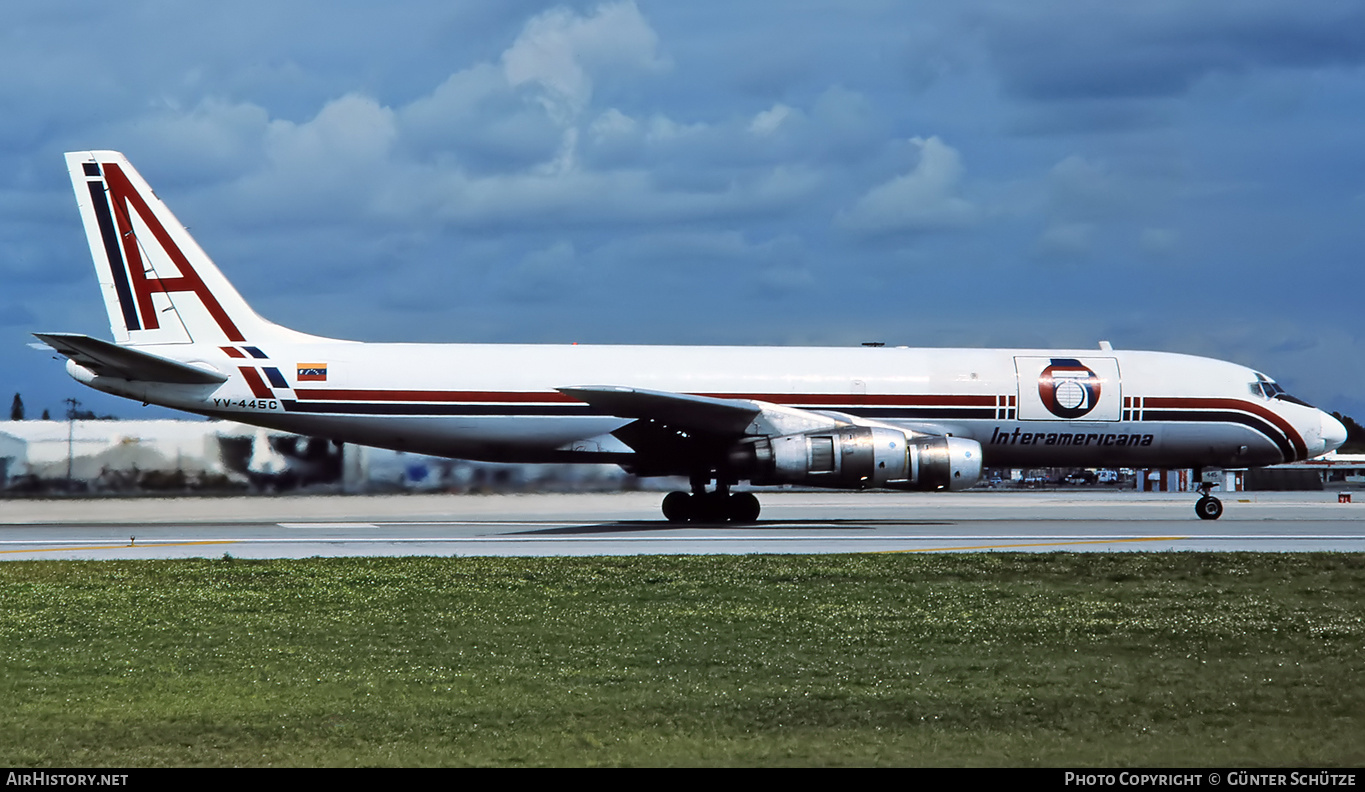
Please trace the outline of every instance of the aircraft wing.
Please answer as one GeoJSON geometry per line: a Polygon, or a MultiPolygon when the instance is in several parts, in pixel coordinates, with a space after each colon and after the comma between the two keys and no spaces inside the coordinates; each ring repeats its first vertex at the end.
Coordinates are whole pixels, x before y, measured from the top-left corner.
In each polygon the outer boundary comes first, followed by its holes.
{"type": "Polygon", "coordinates": [[[763,410],[759,403],[746,400],[722,399],[685,394],[612,386],[585,386],[556,389],[564,394],[588,404],[597,412],[620,417],[657,421],[689,432],[717,434],[744,434],[746,429],[763,410]]]}
{"type": "Polygon", "coordinates": [[[846,438],[843,442],[864,442],[866,453],[881,453],[886,457],[876,470],[869,469],[858,482],[890,475],[886,463],[898,461],[903,469],[906,463],[905,443],[948,448],[953,439],[939,436],[933,428],[913,429],[892,426],[846,414],[791,407],[755,399],[728,398],[615,386],[558,387],[559,391],[589,405],[594,412],[634,420],[610,434],[635,452],[632,461],[622,465],[638,475],[691,475],[739,460],[740,467],[755,464],[759,450],[770,463],[777,452],[789,466],[798,455],[806,465],[806,434],[826,434],[824,447],[833,449],[834,435],[846,438]]]}
{"type": "Polygon", "coordinates": [[[831,415],[750,399],[730,399],[617,386],[577,386],[556,388],[562,393],[585,403],[602,414],[653,422],[689,434],[716,437],[773,436],[825,429],[851,423],[846,417],[831,415]]]}
{"type": "Polygon", "coordinates": [[[53,349],[99,376],[106,376],[129,380],[177,384],[218,384],[226,381],[229,377],[220,373],[203,369],[138,350],[80,334],[60,333],[35,333],[34,335],[53,349]]]}

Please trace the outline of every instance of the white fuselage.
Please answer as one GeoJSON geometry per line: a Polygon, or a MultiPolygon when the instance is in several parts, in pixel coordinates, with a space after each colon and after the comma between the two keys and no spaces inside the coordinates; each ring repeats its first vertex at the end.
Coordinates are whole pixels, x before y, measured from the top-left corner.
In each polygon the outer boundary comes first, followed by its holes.
{"type": "Polygon", "coordinates": [[[1180,354],[1136,351],[888,348],[608,346],[585,345],[288,343],[249,345],[172,344],[142,347],[145,351],[229,375],[222,385],[166,385],[97,377],[72,363],[72,375],[100,390],[170,407],[335,440],[444,456],[505,461],[629,461],[633,451],[611,435],[633,419],[598,414],[555,388],[608,385],[773,403],[817,411],[831,411],[882,424],[973,439],[981,444],[987,466],[1051,466],[1248,467],[1302,459],[1324,452],[1323,413],[1305,405],[1262,395],[1256,372],[1236,364],[1180,354]]]}

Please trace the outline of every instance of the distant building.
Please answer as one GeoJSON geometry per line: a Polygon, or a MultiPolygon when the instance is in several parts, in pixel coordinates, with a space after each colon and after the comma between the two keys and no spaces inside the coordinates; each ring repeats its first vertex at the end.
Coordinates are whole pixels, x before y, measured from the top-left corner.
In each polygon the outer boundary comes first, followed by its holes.
{"type": "Polygon", "coordinates": [[[27,443],[21,438],[11,434],[0,431],[0,488],[6,486],[10,477],[27,458],[27,443]]]}
{"type": "MultiPolygon", "coordinates": [[[[1225,479],[1219,489],[1227,491],[1320,491],[1327,488],[1338,489],[1365,484],[1365,454],[1346,454],[1331,453],[1312,459],[1264,467],[1241,470],[1230,469],[1223,472],[1225,479]]],[[[1193,472],[1188,470],[1145,470],[1142,480],[1142,489],[1153,491],[1185,491],[1193,489],[1193,472]]]]}
{"type": "MultiPolygon", "coordinates": [[[[300,436],[226,421],[155,420],[151,421],[86,420],[56,421],[0,421],[0,487],[20,492],[59,491],[74,488],[81,491],[115,492],[241,488],[274,491],[314,485],[332,486],[346,492],[397,491],[517,491],[614,490],[639,487],[640,483],[616,465],[505,464],[449,459],[338,443],[322,438],[300,436]]],[[[659,480],[647,485],[676,486],[676,482],[659,480]]]]}
{"type": "Polygon", "coordinates": [[[1300,474],[1311,473],[1318,483],[1317,490],[1326,487],[1338,488],[1365,485],[1365,454],[1341,454],[1333,452],[1312,459],[1268,467],[1265,471],[1277,471],[1300,474]]]}
{"type": "MultiPolygon", "coordinates": [[[[1194,471],[1187,469],[1143,469],[1138,471],[1138,490],[1146,492],[1197,492],[1198,486],[1194,471]]],[[[1239,469],[1217,470],[1204,470],[1204,480],[1213,484],[1213,491],[1236,492],[1247,489],[1247,471],[1239,469]]]]}
{"type": "MultiPolygon", "coordinates": [[[[98,420],[0,422],[0,434],[15,437],[23,446],[15,454],[0,449],[0,458],[8,459],[5,486],[16,491],[38,492],[74,488],[85,491],[123,491],[245,487],[255,474],[274,475],[285,473],[292,463],[270,449],[280,440],[259,429],[234,422],[162,420],[140,421],[98,420]]],[[[291,441],[299,440],[292,435],[283,435],[291,441]]]]}
{"type": "Polygon", "coordinates": [[[105,469],[174,470],[224,472],[218,442],[220,435],[242,430],[254,432],[254,428],[228,422],[75,420],[71,421],[20,421],[0,422],[0,432],[20,438],[25,444],[24,457],[9,471],[10,476],[27,475],[49,478],[66,478],[70,464],[70,478],[93,481],[105,469]]]}

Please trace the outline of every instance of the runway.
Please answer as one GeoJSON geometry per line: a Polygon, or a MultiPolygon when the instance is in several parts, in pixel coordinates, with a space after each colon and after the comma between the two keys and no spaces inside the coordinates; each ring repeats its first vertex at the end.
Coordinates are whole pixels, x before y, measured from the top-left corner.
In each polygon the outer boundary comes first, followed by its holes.
{"type": "Polygon", "coordinates": [[[0,502],[0,560],[222,557],[295,558],[322,556],[558,556],[676,554],[1132,551],[1365,551],[1365,503],[1338,504],[1336,493],[1226,493],[1223,519],[1207,522],[1195,518],[1191,493],[1074,492],[862,493],[762,492],[763,514],[757,525],[670,525],[658,513],[662,493],[531,495],[433,495],[31,500],[0,502]]]}

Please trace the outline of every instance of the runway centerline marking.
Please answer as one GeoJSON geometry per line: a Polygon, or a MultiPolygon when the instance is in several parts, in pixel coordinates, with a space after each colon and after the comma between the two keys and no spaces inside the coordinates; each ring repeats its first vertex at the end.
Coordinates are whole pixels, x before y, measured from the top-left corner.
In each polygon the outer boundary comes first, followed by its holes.
{"type": "Polygon", "coordinates": [[[363,529],[378,529],[379,525],[375,523],[355,522],[321,522],[313,523],[281,522],[275,524],[279,527],[289,529],[309,528],[314,529],[348,529],[352,528],[363,529]]]}
{"type": "Polygon", "coordinates": [[[307,528],[358,528],[377,529],[381,527],[398,526],[516,526],[569,527],[584,524],[579,522],[533,521],[489,521],[471,520],[465,521],[448,520],[444,521],[403,521],[345,522],[282,522],[274,523],[279,527],[290,529],[307,528]]]}

